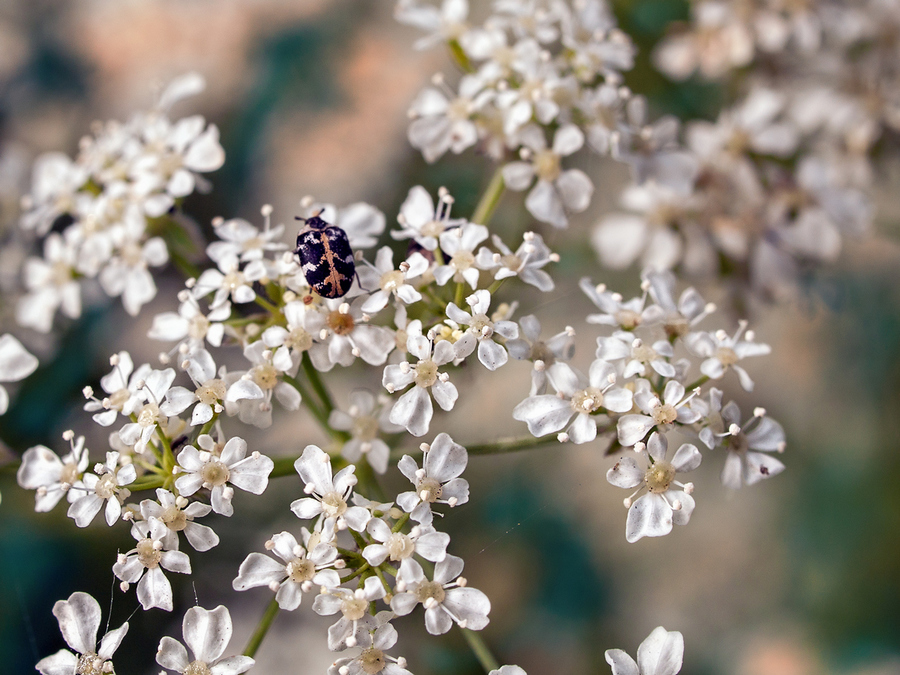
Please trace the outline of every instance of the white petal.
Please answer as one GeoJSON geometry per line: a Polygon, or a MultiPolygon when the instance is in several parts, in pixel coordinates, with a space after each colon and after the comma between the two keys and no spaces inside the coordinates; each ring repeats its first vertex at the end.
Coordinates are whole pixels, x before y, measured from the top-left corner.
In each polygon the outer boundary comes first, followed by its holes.
{"type": "Polygon", "coordinates": [[[628,542],[632,543],[645,536],[653,537],[667,535],[673,528],[672,509],[666,502],[662,495],[650,493],[644,495],[636,500],[629,509],[626,524],[626,538],[628,542]]]}
{"type": "Polygon", "coordinates": [[[675,631],[668,632],[662,627],[657,627],[642,643],[638,649],[638,663],[642,675],[675,675],[681,669],[684,649],[684,643],[682,633],[675,631]]]}

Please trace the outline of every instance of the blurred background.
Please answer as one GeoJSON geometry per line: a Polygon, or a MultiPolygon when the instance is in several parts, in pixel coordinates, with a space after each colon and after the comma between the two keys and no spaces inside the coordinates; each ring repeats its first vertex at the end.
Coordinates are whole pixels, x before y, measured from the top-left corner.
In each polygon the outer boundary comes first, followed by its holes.
{"type": "MultiPolygon", "coordinates": [[[[488,592],[494,607],[484,636],[502,663],[518,663],[532,675],[607,673],[603,650],[616,646],[632,653],[657,624],[684,633],[686,675],[884,675],[900,673],[900,328],[899,164],[882,159],[878,231],[873,239],[849,245],[839,265],[809,281],[795,304],[755,307],[752,322],[759,339],[773,345],[773,354],[748,365],[758,387],[750,397],[728,379],[725,388],[746,414],[759,404],[787,428],[787,472],[732,494],[719,484],[720,459],[709,451],[695,479],[697,507],[690,524],[663,538],[625,544],[622,493],[606,483],[605,474],[613,462],[598,444],[555,446],[512,455],[470,459],[471,502],[441,522],[453,538],[450,550],[466,559],[469,583],[488,592]]],[[[407,107],[435,71],[453,72],[442,51],[414,52],[415,31],[392,21],[392,2],[352,0],[4,0],[0,5],[0,231],[7,243],[0,254],[0,285],[7,291],[25,250],[10,239],[34,156],[52,149],[72,154],[93,120],[122,119],[150,105],[166,81],[191,69],[207,77],[207,92],[176,107],[173,116],[201,113],[220,127],[227,158],[209,193],[191,195],[184,209],[208,235],[213,216],[242,217],[260,225],[259,206],[273,204],[275,222],[291,223],[303,195],[340,205],[366,200],[386,213],[389,229],[410,186],[449,187],[459,216],[469,215],[494,168],[471,153],[427,165],[406,141],[407,107]]],[[[161,635],[181,636],[180,618],[187,606],[227,604],[236,622],[233,652],[239,652],[271,596],[262,589],[236,594],[230,584],[244,556],[281,529],[300,530],[288,506],[301,489],[297,477],[273,480],[263,500],[239,494],[235,518],[210,518],[222,541],[211,553],[191,555],[195,573],[188,582],[172,574],[177,610],[140,612],[133,592],[121,594],[109,572],[117,551],[132,547],[126,527],[77,529],[60,506],[52,514],[33,514],[32,495],[17,488],[11,471],[0,472],[0,644],[4,673],[32,673],[34,662],[64,646],[50,608],[76,590],[91,592],[111,614],[112,628],[131,617],[131,634],[116,660],[119,673],[155,674],[155,647],[161,635]]],[[[70,427],[85,435],[97,458],[105,451],[106,436],[81,410],[81,388],[106,373],[109,354],[128,348],[137,362],[154,361],[161,346],[144,338],[153,314],[174,309],[183,278],[168,268],[158,280],[159,296],[134,320],[118,304],[98,303],[51,340],[19,333],[41,360],[41,369],[17,387],[14,405],[0,421],[1,450],[9,460],[39,442],[62,452],[61,432],[70,427]]],[[[551,297],[525,293],[518,314],[537,313],[549,335],[593,309],[576,284],[584,274],[627,295],[638,291],[637,270],[613,275],[599,268],[585,240],[600,214],[615,207],[627,170],[593,154],[580,160],[597,187],[592,207],[564,232],[543,232],[562,259],[554,274],[560,287],[551,297]]],[[[652,70],[647,56],[670,22],[688,17],[683,0],[619,0],[614,4],[621,26],[636,40],[641,54],[626,83],[649,97],[654,113],[714,119],[724,98],[717,86],[694,81],[674,86],[652,70]]],[[[462,395],[453,415],[436,417],[431,434],[446,430],[461,444],[526,432],[509,414],[528,392],[529,365],[515,362],[493,379],[474,369],[453,376],[462,395]]],[[[324,673],[334,657],[324,646],[328,621],[305,606],[293,613],[281,613],[258,655],[258,673],[324,673]]],[[[419,615],[399,621],[399,648],[417,675],[480,673],[458,630],[438,639],[426,635],[419,615]]],[[[297,454],[304,444],[326,441],[302,411],[251,438],[251,447],[273,456],[297,454]]],[[[339,406],[355,386],[378,390],[380,369],[346,369],[329,375],[339,406]]],[[[518,194],[507,194],[494,222],[517,236],[534,227],[518,194]]],[[[597,332],[578,323],[576,367],[587,368],[597,332]]],[[[0,306],[1,333],[13,328],[9,301],[0,306]]],[[[474,18],[484,15],[488,4],[472,0],[474,18]]],[[[389,472],[385,489],[405,489],[389,472]]],[[[701,288],[714,301],[716,288],[701,288]]]]}

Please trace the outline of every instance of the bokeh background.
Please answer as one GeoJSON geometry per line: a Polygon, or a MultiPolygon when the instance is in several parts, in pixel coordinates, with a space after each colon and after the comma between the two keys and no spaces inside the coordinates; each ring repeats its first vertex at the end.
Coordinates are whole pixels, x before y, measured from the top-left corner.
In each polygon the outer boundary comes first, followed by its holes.
{"type": "MultiPolygon", "coordinates": [[[[785,425],[789,441],[785,474],[732,495],[717,482],[722,462],[709,452],[696,478],[698,507],[689,525],[664,538],[625,544],[622,494],[604,480],[611,462],[599,446],[554,446],[509,456],[472,458],[467,476],[473,486],[471,504],[449,514],[442,524],[453,536],[451,550],[465,558],[471,584],[488,592],[495,608],[484,636],[502,662],[523,665],[531,675],[607,673],[603,650],[617,646],[631,652],[657,624],[685,633],[685,675],[890,675],[900,671],[900,281],[900,162],[879,157],[879,219],[873,238],[849,245],[838,265],[806,281],[795,303],[753,307],[752,325],[774,353],[749,365],[758,387],[751,397],[728,385],[745,412],[760,404],[785,425]]],[[[304,195],[341,205],[364,200],[384,210],[390,226],[410,186],[449,187],[457,215],[469,215],[493,168],[472,153],[427,165],[406,143],[406,108],[434,71],[451,68],[443,52],[413,52],[414,31],[394,23],[390,0],[3,0],[0,4],[0,225],[5,244],[0,255],[0,288],[9,293],[24,249],[11,235],[34,156],[52,149],[72,154],[93,120],[121,119],[149,105],[166,80],[193,69],[207,77],[207,92],[176,107],[175,116],[200,112],[220,127],[227,158],[210,194],[190,196],[184,209],[208,235],[213,216],[241,216],[259,224],[259,206],[272,203],[276,222],[291,222],[304,195]]],[[[195,572],[190,583],[171,575],[179,608],[172,614],[138,611],[134,593],[119,593],[109,572],[117,550],[131,548],[127,527],[77,529],[61,507],[51,514],[33,514],[31,494],[18,489],[10,470],[0,473],[0,640],[3,673],[32,673],[34,662],[64,646],[50,608],[76,590],[91,592],[111,612],[113,628],[131,616],[131,635],[117,657],[118,673],[158,673],[152,658],[160,635],[180,636],[180,616],[191,604],[228,604],[236,623],[235,651],[240,650],[270,597],[263,589],[237,594],[230,587],[240,561],[275,532],[300,526],[286,507],[301,489],[297,477],[274,480],[263,499],[237,496],[237,517],[211,519],[223,542],[209,554],[192,556],[195,572]]],[[[97,303],[53,339],[21,335],[42,360],[41,369],[18,387],[15,404],[0,423],[4,462],[40,442],[62,450],[61,431],[73,427],[100,456],[106,438],[80,410],[82,387],[106,373],[108,355],[123,348],[151,362],[161,347],[144,339],[152,314],[174,308],[182,278],[167,268],[156,301],[134,320],[115,304],[97,303]]],[[[534,293],[523,296],[519,314],[536,313],[552,333],[592,309],[575,284],[585,274],[626,294],[637,291],[637,272],[612,274],[600,269],[584,241],[601,213],[614,207],[627,174],[622,166],[590,155],[580,161],[597,186],[593,205],[567,232],[546,234],[561,256],[553,302],[534,293]]],[[[688,16],[683,0],[617,0],[614,10],[641,50],[627,84],[649,97],[653,111],[713,120],[726,92],[695,80],[675,87],[653,71],[647,56],[670,22],[688,16]]],[[[528,364],[513,363],[498,377],[460,373],[461,400],[452,416],[437,417],[431,432],[447,430],[462,444],[526,432],[509,414],[528,391],[528,364]]],[[[323,673],[332,660],[323,638],[330,621],[304,608],[280,615],[258,656],[258,673],[323,673]]],[[[416,675],[474,674],[481,671],[457,632],[432,639],[417,616],[400,621],[400,648],[416,675]]],[[[307,443],[325,439],[301,412],[252,437],[253,447],[273,456],[295,454],[307,443]]],[[[514,235],[534,226],[516,194],[505,196],[495,221],[514,235]]],[[[351,369],[330,375],[339,404],[354,386],[378,387],[371,373],[351,369]]],[[[575,365],[587,367],[596,333],[577,323],[580,343],[575,365]]],[[[3,333],[13,328],[10,300],[0,306],[3,333]]],[[[726,301],[715,287],[701,287],[708,298],[726,301]]],[[[472,0],[476,19],[488,4],[472,0]]],[[[387,490],[403,485],[389,476],[387,490]]]]}

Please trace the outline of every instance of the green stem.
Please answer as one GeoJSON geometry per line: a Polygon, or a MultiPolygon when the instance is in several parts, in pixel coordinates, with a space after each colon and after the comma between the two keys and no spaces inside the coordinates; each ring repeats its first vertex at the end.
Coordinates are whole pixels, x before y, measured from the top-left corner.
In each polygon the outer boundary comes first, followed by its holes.
{"type": "Polygon", "coordinates": [[[457,282],[455,290],[455,296],[454,301],[457,306],[462,308],[463,304],[465,289],[464,282],[457,282]]]}
{"type": "Polygon", "coordinates": [[[306,389],[299,380],[284,373],[281,378],[296,389],[300,393],[302,402],[309,410],[323,428],[330,431],[328,424],[328,417],[321,409],[316,399],[310,391],[306,389]]]}
{"type": "Polygon", "coordinates": [[[245,650],[242,655],[253,657],[256,653],[267,633],[272,623],[280,608],[274,597],[267,607],[256,629],[250,639],[245,650]]]}
{"type": "Polygon", "coordinates": [[[502,167],[498,167],[495,171],[471,218],[471,222],[478,224],[487,225],[491,218],[505,190],[505,186],[502,171],[502,167]]]}
{"type": "Polygon", "coordinates": [[[461,629],[466,640],[480,664],[486,673],[499,669],[500,665],[479,633],[466,628],[461,629]]]}
{"type": "Polygon", "coordinates": [[[404,513],[397,521],[392,529],[392,533],[397,533],[401,531],[403,527],[410,518],[410,513],[404,513]]]}
{"type": "Polygon", "coordinates": [[[490,443],[474,444],[466,447],[469,455],[481,455],[502,454],[532,449],[541,446],[553,444],[556,440],[555,436],[550,435],[538,438],[531,436],[520,438],[504,438],[490,443]]]}
{"type": "Polygon", "coordinates": [[[325,417],[326,421],[329,415],[334,409],[333,401],[322,380],[319,373],[312,364],[308,352],[303,352],[302,365],[304,373],[315,391],[318,395],[324,408],[325,417]]]}
{"type": "Polygon", "coordinates": [[[269,475],[269,479],[291,475],[296,475],[294,464],[298,458],[297,456],[291,456],[289,457],[281,457],[273,458],[274,467],[272,471],[269,475]]]}
{"type": "Polygon", "coordinates": [[[688,392],[690,392],[706,383],[710,379],[707,375],[703,375],[692,383],[684,388],[688,392]]]}
{"type": "Polygon", "coordinates": [[[262,307],[268,311],[273,317],[277,317],[281,314],[281,310],[273,304],[263,298],[258,294],[257,294],[255,298],[255,302],[262,307]]]}

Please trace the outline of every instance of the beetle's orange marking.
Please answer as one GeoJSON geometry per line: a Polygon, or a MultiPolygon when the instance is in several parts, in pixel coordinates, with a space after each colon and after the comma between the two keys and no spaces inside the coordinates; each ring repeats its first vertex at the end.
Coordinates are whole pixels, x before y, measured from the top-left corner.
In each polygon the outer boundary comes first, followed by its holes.
{"type": "Polygon", "coordinates": [[[324,253],[320,261],[320,264],[324,263],[328,267],[329,273],[324,282],[330,284],[332,291],[337,291],[340,287],[340,281],[345,277],[338,272],[335,263],[336,257],[330,246],[330,243],[325,232],[320,232],[320,238],[324,249],[324,253]]]}

